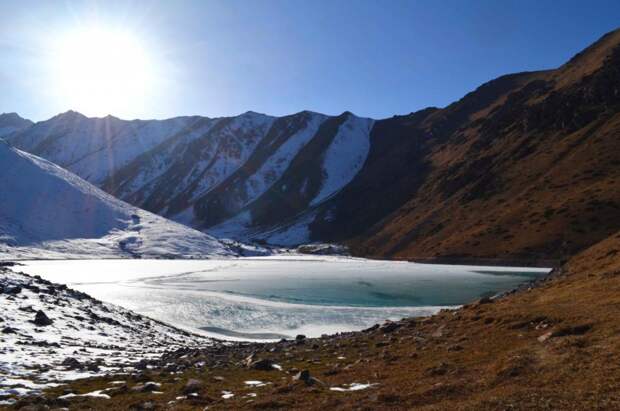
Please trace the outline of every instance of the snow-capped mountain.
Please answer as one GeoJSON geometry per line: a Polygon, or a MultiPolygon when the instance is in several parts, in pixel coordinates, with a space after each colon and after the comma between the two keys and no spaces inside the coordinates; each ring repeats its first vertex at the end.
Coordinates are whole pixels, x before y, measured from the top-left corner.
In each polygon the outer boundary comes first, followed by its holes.
{"type": "Polygon", "coordinates": [[[110,116],[103,118],[88,118],[78,113],[68,112],[38,123],[7,138],[14,146],[47,159],[71,171],[117,197],[134,205],[201,230],[239,239],[263,239],[278,244],[290,245],[310,241],[308,226],[318,209],[343,188],[360,172],[370,150],[370,134],[374,121],[346,112],[339,116],[331,116],[305,111],[293,115],[277,117],[251,112],[227,118],[181,117],[167,120],[125,121],[110,116]],[[292,236],[277,233],[294,224],[303,226],[292,236]]]}
{"type": "Polygon", "coordinates": [[[104,257],[204,257],[233,255],[228,247],[210,236],[122,202],[55,164],[16,149],[0,139],[0,186],[3,194],[0,200],[0,258],[104,257]]]}
{"type": "Polygon", "coordinates": [[[138,120],[126,121],[110,116],[103,118],[89,118],[72,110],[45,121],[37,123],[16,133],[6,136],[6,140],[17,148],[47,159],[76,174],[88,181],[97,185],[139,155],[149,150],[180,131],[192,126],[196,122],[203,119],[195,117],[179,117],[161,121],[153,120],[138,120]]]}
{"type": "Polygon", "coordinates": [[[12,134],[26,129],[33,125],[32,121],[25,119],[21,117],[16,113],[2,113],[0,116],[0,138],[6,137],[12,134]]]}

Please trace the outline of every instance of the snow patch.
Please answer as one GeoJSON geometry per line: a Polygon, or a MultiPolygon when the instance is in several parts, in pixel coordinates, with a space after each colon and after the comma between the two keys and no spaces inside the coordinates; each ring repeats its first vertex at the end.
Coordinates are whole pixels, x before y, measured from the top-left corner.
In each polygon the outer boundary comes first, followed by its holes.
{"type": "Polygon", "coordinates": [[[311,206],[317,205],[338,192],[352,180],[361,169],[368,155],[370,147],[370,142],[369,135],[375,120],[365,118],[361,118],[350,115],[347,119],[339,128],[338,132],[326,152],[323,163],[323,172],[324,176],[320,191],[310,203],[311,206]]]}

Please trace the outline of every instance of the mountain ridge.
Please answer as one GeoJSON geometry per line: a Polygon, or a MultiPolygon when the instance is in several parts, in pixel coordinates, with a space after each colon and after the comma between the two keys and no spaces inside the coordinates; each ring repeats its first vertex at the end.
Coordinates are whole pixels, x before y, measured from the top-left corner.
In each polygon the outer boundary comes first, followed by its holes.
{"type": "Polygon", "coordinates": [[[288,245],[311,242],[336,242],[348,244],[355,255],[388,258],[515,258],[520,259],[561,258],[610,234],[600,221],[609,221],[612,228],[620,224],[614,153],[618,148],[612,136],[618,128],[618,67],[620,32],[616,29],[556,69],[508,74],[487,82],[450,105],[379,120],[365,119],[347,112],[335,117],[309,111],[278,117],[252,112],[224,118],[182,117],[154,122],[109,118],[107,129],[95,125],[103,119],[79,120],[76,127],[48,127],[48,134],[25,130],[7,137],[13,144],[64,166],[114,195],[137,206],[207,232],[242,240],[288,245]],[[576,180],[571,198],[555,206],[570,181],[569,174],[576,180]],[[550,184],[555,201],[538,189],[550,184]],[[585,193],[591,184],[598,185],[596,193],[585,193]],[[591,164],[604,162],[594,170],[591,164]]]}

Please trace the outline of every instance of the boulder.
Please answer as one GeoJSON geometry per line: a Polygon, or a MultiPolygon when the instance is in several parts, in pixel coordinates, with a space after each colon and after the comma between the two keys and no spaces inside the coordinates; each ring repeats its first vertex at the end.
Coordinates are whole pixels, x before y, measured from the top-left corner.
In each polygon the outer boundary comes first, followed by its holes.
{"type": "Polygon", "coordinates": [[[81,363],[76,359],[72,357],[68,357],[60,364],[70,370],[79,369],[83,367],[81,363]]]}
{"type": "Polygon", "coordinates": [[[4,288],[4,293],[12,295],[16,295],[21,293],[22,289],[21,287],[17,286],[9,286],[4,288]]]}
{"type": "Polygon", "coordinates": [[[273,361],[269,359],[263,359],[252,362],[249,367],[258,370],[268,371],[273,369],[273,361]]]}
{"type": "Polygon", "coordinates": [[[48,326],[52,324],[53,324],[53,320],[50,319],[43,311],[39,310],[35,315],[34,324],[38,326],[48,326]]]}

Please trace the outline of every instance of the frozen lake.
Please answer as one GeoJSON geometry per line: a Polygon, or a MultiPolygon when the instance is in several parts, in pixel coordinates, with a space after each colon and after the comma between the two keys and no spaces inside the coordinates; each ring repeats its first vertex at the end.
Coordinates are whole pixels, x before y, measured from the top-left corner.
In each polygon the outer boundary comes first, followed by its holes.
{"type": "Polygon", "coordinates": [[[215,260],[82,260],[26,261],[20,270],[86,292],[92,296],[182,328],[222,338],[252,339],[290,337],[300,333],[309,336],[362,329],[387,319],[395,320],[408,316],[427,315],[445,307],[451,307],[467,303],[481,297],[508,290],[522,283],[547,273],[549,269],[416,264],[404,262],[382,261],[336,257],[288,256],[215,260]]]}

